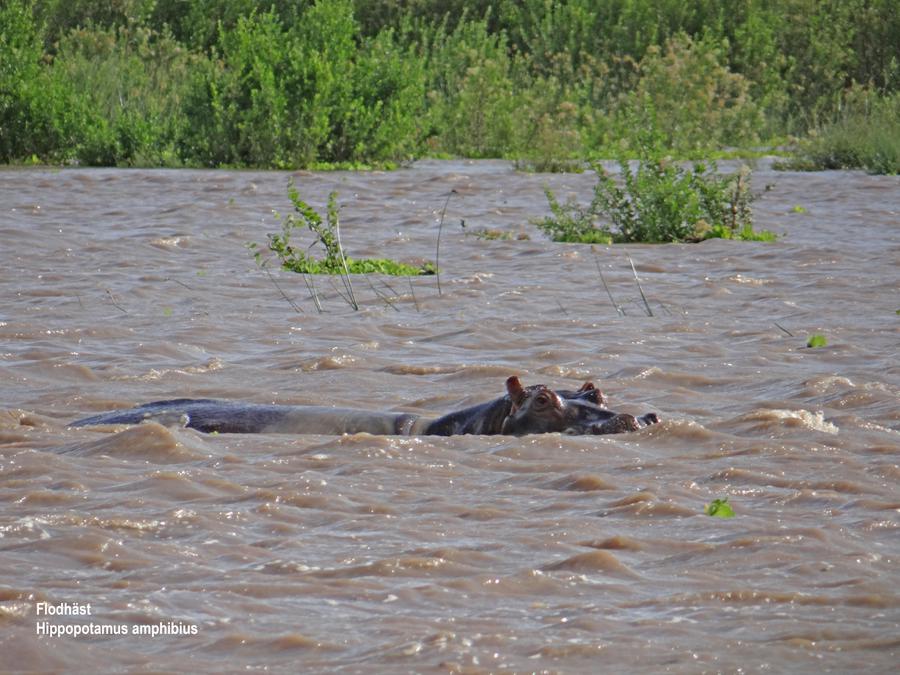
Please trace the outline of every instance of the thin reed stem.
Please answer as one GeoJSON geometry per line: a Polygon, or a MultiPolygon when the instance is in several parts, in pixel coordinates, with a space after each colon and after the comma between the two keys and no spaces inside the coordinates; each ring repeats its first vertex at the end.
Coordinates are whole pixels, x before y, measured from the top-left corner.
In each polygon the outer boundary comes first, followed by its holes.
{"type": "Polygon", "coordinates": [[[385,304],[389,306],[393,309],[398,312],[400,311],[387,295],[377,289],[371,280],[370,275],[366,274],[362,276],[364,276],[370,287],[377,297],[382,300],[385,304]]]}
{"type": "Polygon", "coordinates": [[[414,290],[411,280],[411,277],[407,277],[408,282],[409,284],[410,292],[414,301],[417,313],[420,312],[420,308],[414,290]]]}
{"type": "Polygon", "coordinates": [[[591,245],[591,251],[602,283],[612,304],[619,315],[624,316],[626,311],[614,300],[601,268],[595,248],[591,245]]]}
{"type": "Polygon", "coordinates": [[[105,290],[110,300],[115,307],[124,313],[128,313],[127,309],[124,308],[116,299],[111,290],[107,288],[105,290]]]}
{"type": "Polygon", "coordinates": [[[628,259],[631,265],[635,281],[636,281],[640,294],[649,317],[650,316],[654,316],[643,290],[638,277],[636,271],[633,261],[629,255],[628,259]]]}
{"type": "Polygon", "coordinates": [[[328,280],[333,289],[341,299],[356,310],[358,310],[358,306],[354,307],[353,303],[352,303],[350,298],[342,292],[335,282],[332,275],[327,275],[328,280]]]}
{"type": "Polygon", "coordinates": [[[773,321],[774,325],[786,334],[791,337],[794,337],[794,334],[792,333],[787,329],[782,326],[776,321],[773,321]]]}
{"type": "Polygon", "coordinates": [[[280,286],[275,278],[271,273],[267,266],[264,265],[263,268],[272,284],[274,285],[281,295],[297,313],[305,313],[284,291],[280,286]]]}
{"type": "Polygon", "coordinates": [[[443,225],[447,206],[452,195],[457,194],[456,189],[452,189],[448,194],[442,209],[439,226],[436,246],[435,271],[439,296],[442,295],[440,275],[440,244],[443,225]]]}
{"type": "Polygon", "coordinates": [[[303,274],[303,278],[309,292],[317,309],[320,314],[324,312],[323,308],[319,299],[314,279],[311,275],[303,274]]]}
{"type": "Polygon", "coordinates": [[[338,249],[344,271],[342,278],[350,298],[350,303],[355,311],[359,311],[359,306],[356,300],[350,280],[348,268],[345,255],[342,246],[340,234],[340,229],[339,218],[335,212],[335,219],[334,226],[338,249]]]}

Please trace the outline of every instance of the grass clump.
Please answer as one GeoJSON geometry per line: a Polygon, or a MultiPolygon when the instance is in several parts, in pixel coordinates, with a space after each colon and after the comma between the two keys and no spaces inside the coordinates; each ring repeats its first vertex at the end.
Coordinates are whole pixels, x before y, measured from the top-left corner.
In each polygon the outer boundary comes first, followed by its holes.
{"type": "MultiPolygon", "coordinates": [[[[268,234],[267,247],[277,258],[285,270],[306,274],[322,274],[337,275],[374,273],[396,276],[411,276],[434,273],[435,269],[431,262],[416,266],[388,259],[354,259],[345,255],[340,239],[339,210],[337,203],[337,192],[330,192],[324,218],[302,198],[292,181],[288,189],[288,195],[297,214],[289,214],[282,222],[282,232],[268,234]],[[316,235],[316,240],[305,249],[298,248],[292,241],[296,229],[306,229],[316,235]],[[324,248],[325,257],[320,259],[308,253],[318,243],[324,248]]],[[[254,242],[249,245],[258,263],[262,265],[262,253],[254,242]]]]}
{"type": "Polygon", "coordinates": [[[847,102],[840,115],[832,122],[814,131],[802,144],[797,158],[787,164],[786,168],[799,170],[862,169],[874,174],[900,174],[900,93],[892,96],[876,96],[863,89],[856,89],[847,95],[847,102]]]}
{"type": "Polygon", "coordinates": [[[537,227],[555,241],[585,243],[639,242],[644,243],[690,242],[713,238],[772,241],[776,236],[771,232],[753,230],[750,204],[754,198],[749,188],[749,170],[745,167],[735,174],[724,176],[717,174],[715,164],[696,163],[689,170],[667,159],[645,153],[634,170],[627,160],[620,160],[622,185],[598,163],[593,165],[598,179],[591,202],[583,206],[573,199],[561,204],[550,189],[545,190],[552,215],[537,223],[537,227]]]}

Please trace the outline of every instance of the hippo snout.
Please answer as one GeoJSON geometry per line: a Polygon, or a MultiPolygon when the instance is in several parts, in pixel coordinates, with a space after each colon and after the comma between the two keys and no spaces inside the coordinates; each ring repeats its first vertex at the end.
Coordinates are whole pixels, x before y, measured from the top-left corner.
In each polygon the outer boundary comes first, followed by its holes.
{"type": "Polygon", "coordinates": [[[659,423],[659,416],[655,413],[647,413],[639,418],[627,413],[619,413],[606,420],[574,425],[566,429],[564,433],[571,435],[601,435],[623,433],[636,431],[646,426],[659,423]]]}

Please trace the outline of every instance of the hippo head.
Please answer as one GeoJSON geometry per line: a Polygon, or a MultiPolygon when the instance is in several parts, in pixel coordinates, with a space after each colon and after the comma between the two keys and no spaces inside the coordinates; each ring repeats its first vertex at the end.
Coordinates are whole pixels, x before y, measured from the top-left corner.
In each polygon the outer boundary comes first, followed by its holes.
{"type": "Polygon", "coordinates": [[[512,403],[510,413],[503,422],[501,434],[520,435],[540,433],[596,434],[635,430],[640,426],[633,416],[625,416],[634,421],[633,426],[625,420],[617,421],[615,430],[608,425],[613,419],[624,417],[604,408],[605,399],[592,383],[587,382],[576,392],[566,392],[567,396],[563,396],[542,384],[524,388],[517,377],[513,376],[506,381],[507,392],[512,403]]]}

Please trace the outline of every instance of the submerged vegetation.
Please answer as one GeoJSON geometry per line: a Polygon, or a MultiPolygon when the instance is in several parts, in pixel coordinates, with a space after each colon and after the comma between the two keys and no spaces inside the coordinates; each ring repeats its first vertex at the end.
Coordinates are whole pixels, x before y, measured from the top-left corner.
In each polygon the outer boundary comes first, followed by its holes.
{"type": "Polygon", "coordinates": [[[645,153],[634,168],[624,159],[619,161],[622,187],[599,162],[592,165],[598,178],[590,204],[582,205],[573,199],[561,204],[552,191],[545,189],[552,215],[535,224],[555,241],[589,243],[635,242],[654,243],[697,241],[710,238],[720,238],[770,241],[775,239],[773,232],[753,230],[750,204],[753,198],[749,185],[749,171],[745,168],[731,175],[718,175],[715,164],[695,163],[690,170],[652,153],[645,153]]]}
{"type": "Polygon", "coordinates": [[[802,143],[798,158],[788,163],[788,168],[803,169],[865,169],[871,173],[884,174],[900,174],[900,92],[888,97],[874,97],[864,90],[857,90],[854,96],[849,96],[846,104],[834,120],[816,130],[802,143]]]}
{"type": "MultiPolygon", "coordinates": [[[[292,182],[288,189],[288,195],[297,214],[290,214],[282,220],[282,232],[268,235],[267,249],[276,257],[283,269],[304,274],[318,274],[341,275],[374,273],[398,276],[412,276],[424,274],[434,274],[436,268],[431,263],[415,266],[388,259],[354,259],[345,255],[340,234],[339,211],[336,191],[329,194],[325,218],[301,198],[292,182]],[[307,230],[315,235],[314,241],[304,249],[292,242],[296,229],[307,230]],[[310,250],[318,244],[323,248],[326,257],[319,259],[310,254],[310,250]]],[[[249,245],[258,264],[264,265],[263,254],[254,242],[249,245]]]]}
{"type": "Polygon", "coordinates": [[[532,170],[558,170],[581,166],[574,160],[639,155],[648,131],[666,155],[696,159],[730,149],[746,153],[799,138],[805,166],[861,166],[875,172],[898,171],[897,109],[900,80],[900,15],[893,0],[710,2],[706,0],[503,0],[499,2],[452,0],[274,0],[264,3],[245,0],[7,0],[0,5],[0,162],[40,161],[100,165],[271,167],[390,165],[417,156],[507,157],[532,170]]]}
{"type": "Polygon", "coordinates": [[[813,349],[818,348],[822,348],[827,346],[827,339],[824,335],[820,334],[813,334],[808,338],[807,343],[807,348],[813,349]]]}
{"type": "Polygon", "coordinates": [[[728,497],[715,499],[704,507],[704,513],[709,516],[721,518],[731,518],[735,516],[734,510],[728,502],[728,497]]]}

